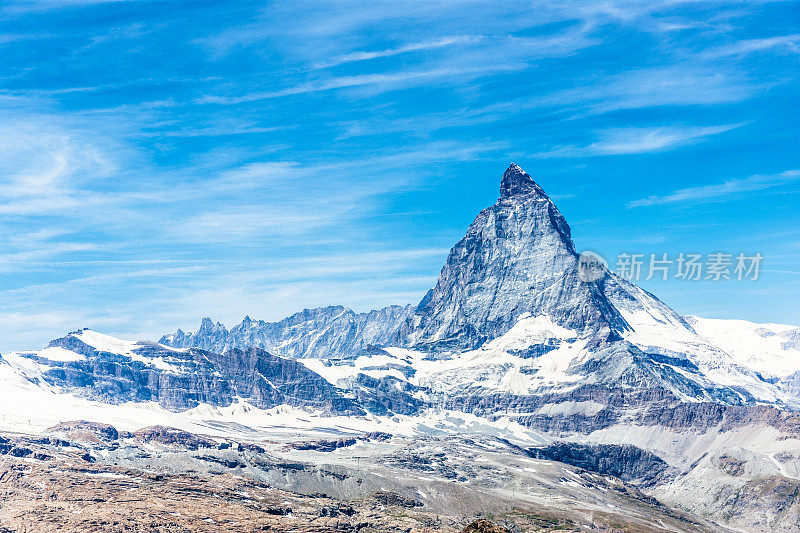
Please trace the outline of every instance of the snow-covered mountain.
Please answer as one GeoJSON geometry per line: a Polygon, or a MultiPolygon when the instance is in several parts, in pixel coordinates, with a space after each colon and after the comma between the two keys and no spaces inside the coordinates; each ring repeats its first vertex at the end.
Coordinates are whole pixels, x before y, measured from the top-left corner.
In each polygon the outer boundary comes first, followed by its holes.
{"type": "MultiPolygon", "coordinates": [[[[405,388],[424,387],[434,402],[460,402],[478,391],[507,396],[564,393],[580,396],[587,388],[615,390],[621,387],[664,393],[664,401],[710,401],[733,405],[760,403],[795,405],[798,399],[731,354],[712,340],[699,335],[688,322],[653,295],[610,272],[590,281],[582,280],[569,224],[541,187],[520,167],[512,163],[502,177],[497,203],[481,211],[448,256],[436,284],[415,307],[390,307],[361,315],[340,306],[306,310],[274,323],[246,319],[230,331],[206,318],[197,332],[166,335],[159,342],[176,347],[192,346],[218,352],[233,348],[260,347],[282,356],[332,359],[324,364],[340,369],[334,375],[350,374],[345,381],[331,381],[347,389],[362,376],[401,382],[405,388]],[[414,366],[400,360],[389,362],[391,372],[356,373],[352,358],[374,368],[376,356],[370,346],[388,347],[380,357],[393,357],[391,346],[417,355],[414,366]],[[420,363],[431,357],[448,361],[437,366],[420,363]]],[[[306,362],[318,370],[320,363],[306,362]]]]}
{"type": "Polygon", "coordinates": [[[195,416],[199,409],[240,420],[256,411],[268,419],[279,405],[305,410],[315,427],[341,427],[343,417],[353,424],[424,434],[452,429],[453,420],[470,420],[459,430],[485,432],[537,443],[555,438],[584,445],[634,446],[647,451],[681,474],[659,483],[660,495],[722,517],[742,503],[720,503],[721,494],[757,489],[756,481],[774,475],[785,485],[800,481],[800,327],[682,317],[655,296],[606,270],[589,279],[581,275],[569,225],[546,193],[521,168],[512,164],[502,177],[499,200],[481,212],[449,254],[436,284],[416,306],[393,306],[363,314],[338,306],[306,310],[274,323],[247,318],[230,330],[205,318],[197,331],[167,334],[156,343],[122,341],[85,329],[53,341],[45,349],[4,354],[0,363],[1,378],[29,396],[38,409],[68,397],[74,406],[90,402],[159,409],[160,416],[195,416]],[[691,488],[712,477],[718,493],[695,495],[691,488]],[[724,475],[732,460],[753,466],[724,475]]]}
{"type": "Polygon", "coordinates": [[[450,253],[437,282],[417,306],[394,306],[361,314],[340,306],[308,309],[275,323],[246,318],[231,330],[206,318],[197,332],[167,334],[157,343],[124,343],[84,330],[54,341],[44,350],[6,355],[21,369],[39,364],[41,381],[88,397],[113,402],[158,400],[167,409],[182,410],[203,403],[228,406],[237,397],[253,400],[256,406],[308,401],[319,391],[304,394],[275,394],[275,381],[306,379],[326,382],[325,401],[346,396],[354,408],[380,413],[411,413],[424,406],[448,406],[490,417],[497,411],[518,413],[530,425],[549,427],[556,422],[541,405],[568,402],[585,406],[573,409],[572,425],[606,426],[625,416],[647,418],[649,410],[670,409],[687,402],[736,406],[765,405],[794,408],[798,403],[794,362],[799,331],[790,327],[734,324],[691,317],[686,321],[655,296],[608,271],[587,281],[581,275],[569,225],[545,192],[519,166],[512,164],[502,176],[499,200],[479,214],[450,253]],[[313,375],[296,376],[297,368],[312,369],[313,375]],[[277,369],[263,370],[261,366],[268,358],[277,369]]]}
{"type": "Polygon", "coordinates": [[[524,314],[549,316],[555,323],[581,333],[607,337],[613,331],[627,330],[625,321],[606,295],[604,281],[585,283],[579,279],[578,259],[567,222],[547,195],[519,166],[512,164],[504,174],[501,183],[501,196],[494,205],[483,210],[467,230],[466,236],[453,247],[442,270],[436,286],[430,290],[419,304],[413,321],[408,330],[406,344],[419,347],[465,349],[475,348],[509,331],[524,314]]]}

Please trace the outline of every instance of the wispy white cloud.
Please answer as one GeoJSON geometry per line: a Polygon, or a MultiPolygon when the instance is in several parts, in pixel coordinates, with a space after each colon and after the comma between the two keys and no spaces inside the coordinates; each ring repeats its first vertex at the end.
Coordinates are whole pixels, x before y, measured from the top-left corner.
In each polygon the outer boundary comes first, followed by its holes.
{"type": "Polygon", "coordinates": [[[0,128],[0,212],[7,222],[33,217],[52,217],[78,215],[69,218],[73,220],[102,214],[115,206],[122,211],[120,203],[123,197],[134,198],[137,193],[119,187],[114,178],[124,174],[120,165],[127,155],[127,149],[118,143],[100,135],[67,126],[62,118],[54,116],[10,114],[10,120],[0,128]]]}
{"type": "Polygon", "coordinates": [[[722,125],[701,127],[695,126],[674,126],[641,128],[637,127],[613,128],[602,130],[597,133],[598,140],[585,146],[565,146],[534,154],[534,157],[544,158],[557,157],[583,157],[603,155],[624,155],[659,152],[698,143],[713,135],[729,131],[743,124],[722,125]]]}
{"type": "Polygon", "coordinates": [[[215,200],[206,210],[179,220],[167,230],[180,239],[192,242],[230,242],[247,243],[277,237],[294,236],[327,235],[332,232],[341,235],[348,227],[382,207],[383,199],[398,191],[419,186],[419,167],[439,162],[474,161],[505,146],[497,143],[471,143],[431,142],[406,150],[377,154],[371,157],[352,161],[332,161],[309,164],[275,161],[253,163],[222,172],[217,176],[198,183],[187,184],[178,199],[202,202],[206,199],[215,200]]]}
{"type": "Polygon", "coordinates": [[[710,49],[703,53],[704,56],[710,58],[718,58],[732,56],[742,56],[758,52],[773,50],[795,53],[800,53],[800,33],[766,38],[756,39],[747,39],[736,41],[720,47],[710,49]]]}
{"type": "MultiPolygon", "coordinates": [[[[576,83],[574,87],[534,96],[494,102],[483,106],[468,107],[447,112],[413,116],[406,115],[393,119],[378,115],[367,120],[347,121],[338,124],[343,130],[339,138],[400,132],[412,132],[425,134],[445,128],[462,128],[473,125],[501,122],[510,118],[529,115],[533,112],[542,113],[546,111],[572,120],[624,110],[670,107],[688,107],[738,103],[749,99],[765,88],[765,82],[754,83],[746,79],[739,73],[690,64],[627,71],[596,79],[588,84],[576,83]]],[[[661,137],[669,132],[663,130],[661,137]]]]}
{"type": "Polygon", "coordinates": [[[366,60],[443,48],[454,48],[432,58],[417,57],[413,68],[384,72],[369,72],[329,78],[323,77],[282,88],[234,95],[207,94],[198,99],[197,103],[214,104],[241,104],[281,97],[350,88],[369,87],[369,96],[383,92],[443,82],[460,85],[462,89],[466,82],[490,75],[521,71],[529,68],[534,61],[545,58],[567,57],[587,48],[601,44],[601,40],[591,35],[592,27],[588,25],[574,24],[565,30],[533,36],[520,36],[504,33],[489,35],[469,35],[451,36],[415,42],[397,47],[372,51],[347,51],[333,55],[319,54],[323,57],[310,64],[311,71],[326,67],[362,62],[366,60]]]}
{"type": "Polygon", "coordinates": [[[315,64],[313,68],[327,68],[344,64],[398,55],[407,53],[435,49],[460,44],[468,44],[477,42],[481,40],[482,36],[447,36],[441,38],[419,42],[406,44],[401,46],[381,50],[352,52],[334,57],[327,61],[315,64]]]}
{"type": "Polygon", "coordinates": [[[78,181],[85,182],[100,176],[108,176],[116,167],[94,143],[88,142],[86,138],[76,139],[74,133],[67,132],[41,119],[34,123],[11,120],[0,129],[0,191],[6,197],[44,195],[57,190],[61,190],[69,184],[78,181]]]}
{"type": "Polygon", "coordinates": [[[96,243],[84,242],[50,242],[47,247],[42,247],[14,253],[0,255],[0,263],[30,263],[44,259],[75,252],[98,251],[104,247],[96,243]]]}
{"type": "Polygon", "coordinates": [[[589,113],[598,114],[621,110],[673,106],[690,106],[719,104],[739,102],[751,97],[758,89],[757,85],[743,78],[741,74],[707,66],[700,66],[689,63],[624,72],[614,76],[605,83],[601,82],[588,87],[567,90],[544,98],[552,105],[585,103],[589,113]]]}
{"type": "Polygon", "coordinates": [[[724,125],[700,127],[684,126],[648,128],[615,128],[604,130],[600,133],[598,141],[588,146],[589,151],[603,155],[635,154],[639,153],[661,151],[700,142],[708,137],[740,127],[742,123],[724,125]]]}
{"type": "Polygon", "coordinates": [[[281,97],[364,86],[368,85],[380,87],[382,91],[395,90],[443,79],[452,83],[457,79],[461,79],[500,72],[518,70],[523,67],[518,64],[499,64],[465,68],[438,68],[430,70],[421,70],[409,71],[386,74],[368,74],[345,76],[305,83],[274,91],[260,92],[234,96],[205,95],[196,101],[201,104],[219,104],[228,105],[245,103],[281,97]]]}
{"type": "Polygon", "coordinates": [[[678,190],[663,196],[654,195],[649,197],[633,201],[627,204],[629,208],[680,203],[690,203],[716,201],[724,201],[737,198],[744,193],[759,191],[785,185],[800,180],[800,170],[789,170],[777,174],[767,175],[755,175],[747,178],[728,181],[721,183],[686,188],[678,190]]]}

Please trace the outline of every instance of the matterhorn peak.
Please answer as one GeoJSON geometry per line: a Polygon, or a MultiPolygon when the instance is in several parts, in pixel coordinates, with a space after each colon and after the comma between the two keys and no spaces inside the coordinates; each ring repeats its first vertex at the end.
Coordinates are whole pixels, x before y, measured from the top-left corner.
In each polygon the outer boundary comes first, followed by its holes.
{"type": "Polygon", "coordinates": [[[430,290],[418,305],[415,316],[416,325],[409,335],[408,344],[426,349],[469,349],[507,333],[522,315],[547,315],[558,325],[591,336],[602,332],[626,330],[625,320],[608,300],[601,286],[583,282],[578,275],[578,259],[566,220],[544,192],[522,168],[512,163],[503,175],[500,200],[479,213],[463,237],[452,249],[435,287],[430,290]]]}
{"type": "Polygon", "coordinates": [[[512,162],[503,175],[501,183],[501,199],[517,196],[524,196],[533,195],[540,196],[548,198],[544,191],[521,167],[512,162]]]}

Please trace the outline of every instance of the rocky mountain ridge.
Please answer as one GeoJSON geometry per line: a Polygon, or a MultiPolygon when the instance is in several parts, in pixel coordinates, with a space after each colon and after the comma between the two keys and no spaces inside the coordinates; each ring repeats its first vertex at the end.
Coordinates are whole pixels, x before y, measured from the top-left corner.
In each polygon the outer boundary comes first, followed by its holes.
{"type": "Polygon", "coordinates": [[[357,313],[342,306],[333,306],[311,309],[306,309],[277,322],[267,322],[246,317],[229,331],[219,322],[215,323],[208,318],[203,319],[200,328],[194,332],[179,331],[162,337],[158,343],[177,348],[195,347],[219,353],[235,348],[243,349],[251,347],[261,348],[277,355],[296,358],[313,357],[345,357],[368,350],[370,346],[385,344],[391,339],[396,338],[399,330],[415,309],[410,305],[402,306],[395,305],[363,313],[357,313]]]}
{"type": "Polygon", "coordinates": [[[69,391],[81,397],[113,404],[154,402],[163,408],[173,411],[184,411],[202,405],[228,406],[239,401],[245,401],[261,410],[283,405],[299,406],[339,414],[360,415],[365,412],[354,402],[320,376],[295,360],[274,356],[259,348],[231,349],[222,354],[194,348],[177,349],[154,343],[124,341],[89,330],[81,330],[52,341],[44,350],[6,354],[1,362],[17,369],[27,380],[58,391],[69,391]]]}
{"type": "MultiPolygon", "coordinates": [[[[416,306],[395,307],[359,314],[340,306],[306,310],[274,323],[246,319],[230,331],[206,319],[196,333],[179,332],[162,337],[160,343],[177,347],[192,346],[219,351],[234,347],[260,346],[286,357],[329,359],[334,367],[355,368],[352,362],[342,365],[335,360],[387,353],[379,347],[399,347],[442,359],[461,360],[460,354],[476,350],[495,354],[482,367],[485,372],[501,372],[503,378],[520,384],[513,392],[502,386],[488,387],[488,394],[503,393],[512,396],[555,394],[576,382],[612,390],[631,386],[649,398],[662,397],[664,402],[707,401],[736,405],[764,402],[780,405],[800,404],[800,399],[791,393],[792,385],[778,386],[697,334],[689,323],[653,295],[608,271],[589,280],[582,276],[569,225],[547,194],[524,170],[512,163],[502,176],[497,203],[481,211],[448,256],[436,284],[416,306]],[[541,372],[553,358],[563,367],[555,374],[541,372]],[[493,362],[510,355],[503,369],[496,370],[493,362]],[[510,352],[498,344],[515,344],[510,352]]],[[[411,396],[419,386],[432,393],[427,401],[452,403],[485,387],[471,378],[467,380],[432,369],[425,385],[407,375],[356,373],[341,382],[339,377],[328,381],[346,389],[362,390],[365,380],[384,389],[389,382],[411,396]],[[438,382],[460,384],[455,387],[441,387],[438,382]]],[[[418,370],[401,361],[388,361],[412,376],[418,370]]],[[[520,403],[508,397],[506,404],[520,403]]]]}
{"type": "MultiPolygon", "coordinates": [[[[247,318],[230,330],[205,318],[197,332],[167,334],[157,343],[130,343],[85,330],[54,341],[45,351],[10,354],[20,369],[31,362],[41,365],[39,376],[46,384],[110,403],[155,401],[175,412],[200,405],[227,406],[242,398],[260,409],[285,404],[339,412],[411,415],[426,406],[445,405],[482,416],[491,416],[497,411],[527,413],[544,405],[543,398],[594,406],[572,413],[572,426],[600,428],[632,415],[641,419],[646,409],[669,410],[684,402],[709,402],[732,406],[767,404],[780,408],[800,405],[791,375],[784,381],[769,379],[699,335],[690,324],[656,297],[608,271],[590,280],[582,277],[569,225],[545,192],[519,166],[512,164],[503,175],[497,202],[480,213],[450,253],[437,282],[417,306],[392,306],[362,314],[340,306],[304,310],[275,323],[247,318]],[[624,403],[616,398],[624,390],[624,403]]],[[[525,415],[517,418],[547,430],[555,417],[525,415]]]]}

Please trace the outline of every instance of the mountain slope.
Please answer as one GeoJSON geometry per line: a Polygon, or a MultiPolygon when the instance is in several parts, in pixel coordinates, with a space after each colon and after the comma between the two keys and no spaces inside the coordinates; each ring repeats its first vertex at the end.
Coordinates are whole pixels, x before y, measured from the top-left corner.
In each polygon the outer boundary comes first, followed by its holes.
{"type": "Polygon", "coordinates": [[[800,370],[800,327],[778,324],[760,324],[742,320],[712,319],[691,316],[686,319],[702,338],[722,349],[729,354],[739,363],[763,374],[783,378],[800,370]]]}
{"type": "Polygon", "coordinates": [[[394,306],[360,315],[340,306],[306,310],[278,322],[253,321],[248,317],[230,331],[206,318],[197,333],[178,332],[161,338],[161,344],[179,347],[193,346],[216,352],[256,345],[288,358],[358,359],[361,363],[331,361],[321,366],[310,361],[306,364],[325,374],[337,376],[330,382],[361,393],[364,381],[385,380],[373,386],[379,388],[402,387],[405,394],[423,387],[435,402],[452,402],[481,390],[508,396],[555,394],[576,394],[587,387],[609,391],[628,389],[658,402],[719,402],[734,405],[762,402],[789,405],[799,403],[788,387],[778,387],[697,333],[688,322],[653,295],[608,271],[588,280],[579,273],[579,259],[566,220],[540,186],[520,167],[512,163],[502,176],[497,203],[481,211],[448,256],[436,284],[415,308],[394,306]],[[375,370],[367,355],[394,356],[390,353],[370,348],[374,345],[412,349],[413,369],[405,359],[389,363],[388,370],[375,370]],[[448,361],[435,366],[425,362],[429,356],[448,361]],[[370,367],[369,373],[355,370],[370,367]]]}

